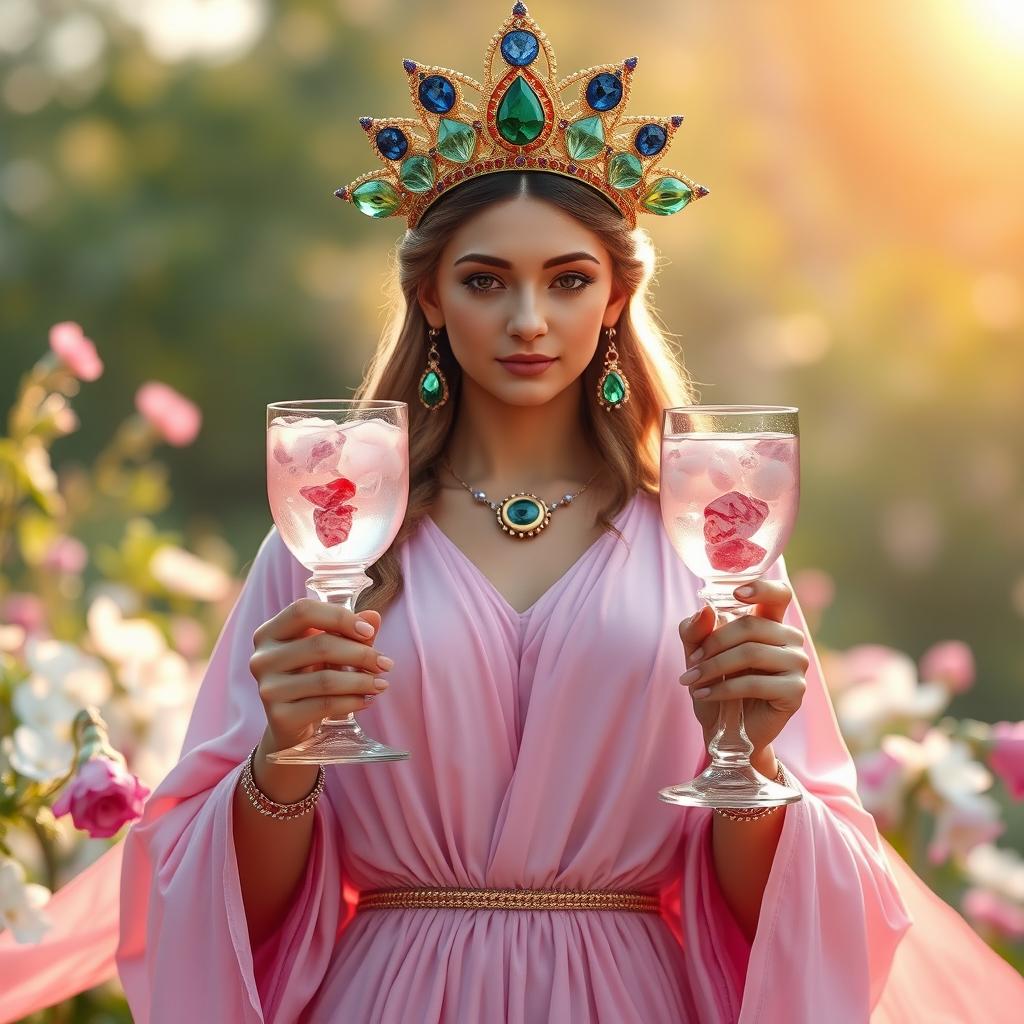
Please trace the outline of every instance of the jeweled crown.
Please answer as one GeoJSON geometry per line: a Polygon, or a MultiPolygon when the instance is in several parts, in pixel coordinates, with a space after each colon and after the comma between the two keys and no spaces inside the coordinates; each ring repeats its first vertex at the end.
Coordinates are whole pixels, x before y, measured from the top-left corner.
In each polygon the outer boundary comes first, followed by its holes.
{"type": "Polygon", "coordinates": [[[417,118],[359,118],[383,169],[371,171],[334,193],[373,218],[404,217],[413,228],[431,204],[449,189],[469,178],[505,170],[544,171],[575,178],[597,189],[619,209],[632,229],[640,212],[672,215],[709,192],[678,171],[658,166],[684,117],[623,116],[638,57],[578,71],[560,82],[556,76],[556,60],[551,44],[524,4],[518,1],[487,49],[483,84],[457,71],[404,60],[417,118]]]}

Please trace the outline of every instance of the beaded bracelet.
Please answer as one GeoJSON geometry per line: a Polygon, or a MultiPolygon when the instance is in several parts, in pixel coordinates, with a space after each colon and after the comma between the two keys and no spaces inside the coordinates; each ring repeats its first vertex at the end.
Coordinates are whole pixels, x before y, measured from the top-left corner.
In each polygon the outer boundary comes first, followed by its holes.
{"type": "MultiPolygon", "coordinates": [[[[779,809],[780,805],[761,808],[755,807],[738,809],[714,808],[715,813],[731,820],[747,822],[758,819],[779,809]]],[[[778,769],[773,781],[784,785],[788,783],[781,761],[777,759],[778,769]]]]}
{"type": "Polygon", "coordinates": [[[317,781],[312,791],[303,799],[290,803],[281,803],[274,801],[261,791],[256,784],[253,773],[254,760],[258,744],[247,758],[240,779],[241,787],[252,804],[258,812],[276,820],[289,820],[303,816],[313,810],[325,787],[326,772],[323,765],[319,766],[317,781]]]}

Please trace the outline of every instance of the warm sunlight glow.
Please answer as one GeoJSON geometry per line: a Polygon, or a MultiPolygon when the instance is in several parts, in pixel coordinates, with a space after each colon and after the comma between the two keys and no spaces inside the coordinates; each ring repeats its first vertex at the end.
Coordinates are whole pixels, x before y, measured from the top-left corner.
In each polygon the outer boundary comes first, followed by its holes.
{"type": "Polygon", "coordinates": [[[1020,0],[966,0],[962,5],[966,14],[974,18],[985,32],[994,40],[1000,42],[1005,46],[1024,51],[1024,2],[1020,0]]]}

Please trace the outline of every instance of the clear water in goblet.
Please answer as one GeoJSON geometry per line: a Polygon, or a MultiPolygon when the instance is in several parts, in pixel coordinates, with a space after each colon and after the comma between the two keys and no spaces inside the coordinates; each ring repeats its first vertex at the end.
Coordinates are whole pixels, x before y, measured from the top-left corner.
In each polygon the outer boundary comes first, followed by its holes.
{"type": "Polygon", "coordinates": [[[409,482],[408,437],[404,429],[377,417],[342,422],[314,416],[281,415],[270,421],[267,437],[267,470],[268,496],[273,518],[285,543],[300,563],[310,569],[365,566],[377,560],[388,548],[400,528],[406,510],[409,482]]]}
{"type": "Polygon", "coordinates": [[[799,495],[798,437],[788,433],[757,432],[670,434],[663,438],[661,458],[661,506],[663,522],[676,551],[694,574],[703,579],[756,578],[778,558],[795,524],[799,495]]]}

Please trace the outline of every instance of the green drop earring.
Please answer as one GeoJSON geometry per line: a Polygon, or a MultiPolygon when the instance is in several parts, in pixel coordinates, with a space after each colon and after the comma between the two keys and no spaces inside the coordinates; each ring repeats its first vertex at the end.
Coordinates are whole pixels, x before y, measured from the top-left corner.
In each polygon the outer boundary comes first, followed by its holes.
{"type": "Polygon", "coordinates": [[[439,363],[439,355],[436,344],[436,338],[442,329],[430,327],[428,331],[430,345],[427,356],[427,367],[420,379],[419,386],[419,396],[421,404],[432,413],[447,403],[449,395],[448,385],[439,363]]]}
{"type": "Polygon", "coordinates": [[[618,362],[619,356],[613,339],[617,333],[615,327],[607,327],[608,345],[605,356],[605,365],[597,386],[597,400],[606,411],[617,410],[629,401],[629,383],[618,362]]]}

